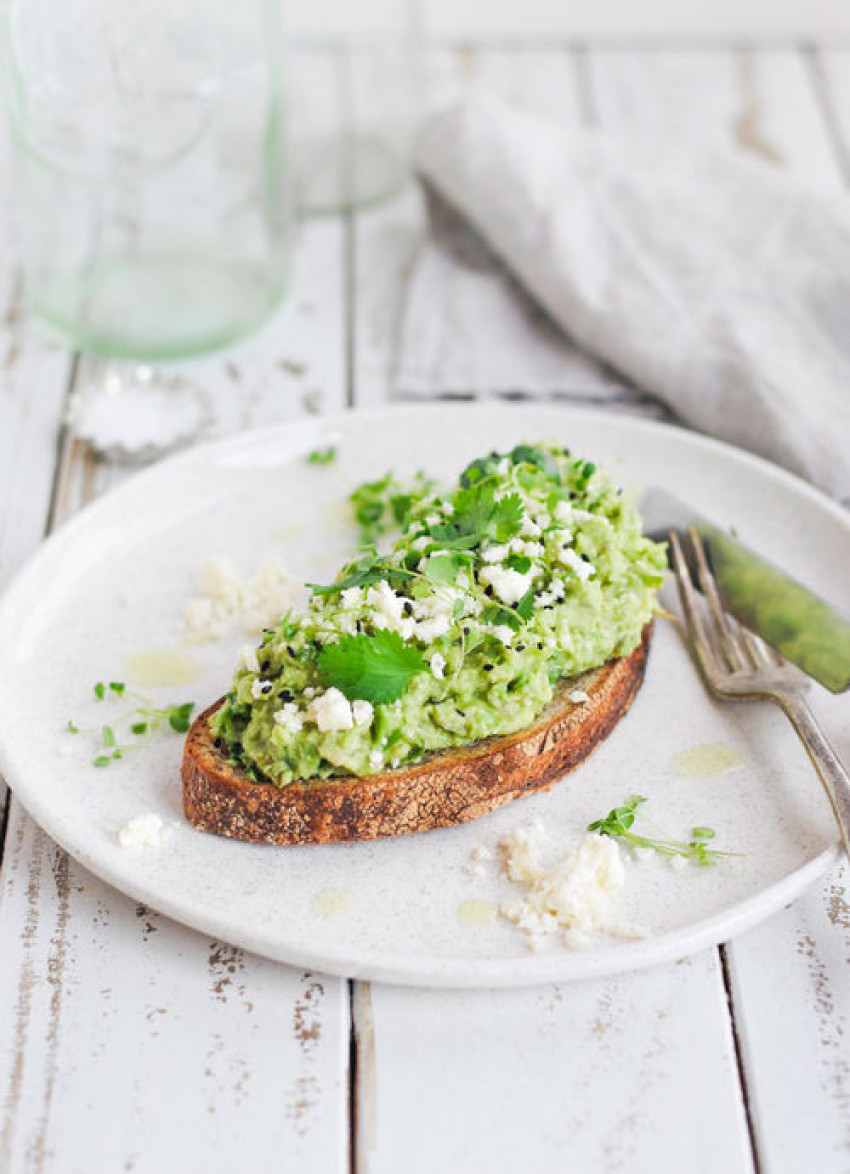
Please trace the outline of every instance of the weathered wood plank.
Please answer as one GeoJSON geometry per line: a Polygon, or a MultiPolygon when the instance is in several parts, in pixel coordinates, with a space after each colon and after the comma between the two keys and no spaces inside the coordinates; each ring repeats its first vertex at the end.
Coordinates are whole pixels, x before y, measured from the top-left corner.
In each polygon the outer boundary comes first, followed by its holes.
{"type": "Polygon", "coordinates": [[[675,965],[599,981],[515,991],[435,992],[373,986],[370,1007],[355,1003],[360,1047],[358,1054],[361,1174],[422,1174],[438,1169],[510,1174],[520,1169],[545,1174],[627,1171],[631,1174],[740,1172],[753,1169],[737,1084],[729,1078],[735,1059],[715,952],[708,952],[675,965]],[[411,1139],[411,1106],[422,1106],[427,1125],[411,1139]]]}
{"type": "MultiPolygon", "coordinates": [[[[1,1168],[7,1172],[195,1171],[213,1174],[239,1168],[262,1174],[287,1164],[300,1171],[342,1172],[348,1166],[347,1071],[349,1028],[347,984],[270,963],[197,934],[132,903],[85,872],[52,844],[13,800],[8,831],[9,850],[0,875],[0,988],[9,994],[0,1005],[1,1168]]],[[[345,398],[345,285],[343,228],[337,220],[306,224],[296,252],[291,299],[264,331],[232,352],[184,367],[183,374],[204,389],[219,433],[343,405],[345,398]]],[[[55,524],[130,472],[93,458],[85,446],[68,439],[56,484],[55,524]]]]}
{"type": "Polygon", "coordinates": [[[60,1171],[65,1174],[131,1170],[136,1173],[279,1170],[282,1153],[293,1170],[332,1172],[346,1169],[348,1009],[346,984],[277,965],[187,930],[111,890],[73,862],[16,806],[13,811],[0,908],[0,990],[0,1031],[4,1112],[0,1143],[0,1167],[5,1171],[60,1171]]]}
{"type": "MultiPolygon", "coordinates": [[[[357,1150],[360,1174],[382,1174],[389,1171],[462,1170],[560,1172],[718,1170],[736,1174],[753,1168],[722,979],[716,953],[711,951],[678,965],[600,982],[511,992],[408,991],[358,983],[353,1008],[357,1042],[357,1150]],[[428,1125],[411,1144],[411,1108],[421,1105],[428,1125]],[[708,1139],[706,1149],[694,1139],[708,1139]]],[[[355,390],[356,403],[380,401],[390,390],[395,321],[385,311],[403,300],[406,271],[421,228],[414,210],[398,206],[367,215],[358,226],[358,320],[355,390]],[[395,246],[392,265],[382,263],[382,232],[391,232],[395,246]],[[380,332],[366,333],[366,323],[380,324],[380,332]]],[[[569,125],[579,125],[586,100],[570,53],[469,53],[441,61],[455,72],[455,86],[481,84],[569,125]]]]}
{"type": "MultiPolygon", "coordinates": [[[[850,982],[850,954],[845,892],[846,868],[782,914],[727,946],[732,1001],[761,1168],[768,1174],[788,1174],[806,1167],[828,1174],[846,1171],[850,1149],[850,1038],[846,1030],[846,991],[850,982]]],[[[597,53],[591,56],[592,100],[602,127],[659,130],[735,144],[776,166],[785,167],[806,182],[836,193],[842,190],[841,167],[812,82],[811,62],[803,55],[787,50],[750,55],[597,53]]],[[[835,84],[833,110],[845,112],[850,91],[850,70],[838,57],[824,68],[829,84],[835,84]]]]}

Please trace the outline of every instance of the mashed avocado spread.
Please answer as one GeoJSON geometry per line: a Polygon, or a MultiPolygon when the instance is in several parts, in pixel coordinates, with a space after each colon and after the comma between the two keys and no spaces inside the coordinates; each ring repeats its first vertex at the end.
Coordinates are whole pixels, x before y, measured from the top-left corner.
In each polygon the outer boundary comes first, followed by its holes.
{"type": "Polygon", "coordinates": [[[254,777],[285,785],[295,780],[343,774],[365,775],[417,761],[425,754],[516,731],[530,724],[551,699],[558,678],[581,673],[634,650],[653,611],[666,564],[664,547],[643,537],[638,515],[601,470],[554,444],[520,445],[506,455],[494,453],[467,466],[454,490],[441,492],[420,476],[406,491],[390,476],[363,486],[352,495],[359,521],[374,535],[391,516],[401,531],[386,555],[369,545],[345,565],[333,584],[312,584],[312,597],[304,613],[285,615],[276,628],[266,630],[259,648],[245,648],[231,691],[210,724],[232,760],[254,777]]]}

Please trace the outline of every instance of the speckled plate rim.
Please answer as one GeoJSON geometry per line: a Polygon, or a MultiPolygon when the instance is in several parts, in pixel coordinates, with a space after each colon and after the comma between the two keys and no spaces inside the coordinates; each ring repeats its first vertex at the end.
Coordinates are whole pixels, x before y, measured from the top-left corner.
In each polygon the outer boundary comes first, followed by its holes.
{"type": "MultiPolygon", "coordinates": [[[[342,976],[416,986],[424,985],[459,988],[510,987],[591,978],[645,968],[686,956],[729,939],[758,924],[799,896],[835,865],[841,856],[838,842],[780,880],[718,914],[665,933],[584,953],[563,951],[506,959],[443,959],[407,954],[396,954],[389,964],[380,952],[365,950],[356,962],[297,940],[283,944],[269,940],[220,910],[213,915],[170,896],[117,868],[65,835],[49,804],[30,781],[26,762],[17,758],[0,725],[0,771],[14,794],[37,823],[81,865],[134,900],[142,902],[182,924],[280,962],[342,976]]],[[[15,576],[0,599],[0,631],[57,559],[132,487],[133,492],[159,477],[164,467],[218,455],[287,437],[293,424],[285,422],[191,448],[153,466],[81,510],[54,535],[48,538],[15,576]]],[[[798,477],[757,456],[723,442],[668,424],[620,416],[616,422],[640,434],[662,434],[699,452],[715,452],[749,468],[832,516],[850,537],[850,520],[840,506],[798,477]]],[[[395,405],[367,411],[341,413],[316,419],[317,436],[326,437],[333,429],[342,433],[351,418],[400,419],[412,405],[395,405]]],[[[549,413],[611,423],[611,414],[593,408],[536,404],[549,413]]],[[[487,412],[486,404],[415,406],[415,412],[474,416],[487,412]]],[[[520,420],[526,407],[498,404],[500,413],[514,412],[520,420]]]]}

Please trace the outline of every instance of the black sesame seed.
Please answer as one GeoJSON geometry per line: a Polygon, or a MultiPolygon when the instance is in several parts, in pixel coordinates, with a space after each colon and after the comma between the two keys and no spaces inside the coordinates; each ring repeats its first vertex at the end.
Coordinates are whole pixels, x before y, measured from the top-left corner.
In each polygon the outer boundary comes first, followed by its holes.
{"type": "Polygon", "coordinates": [[[260,663],[260,669],[262,673],[267,673],[269,669],[271,664],[270,660],[267,659],[260,663]]]}
{"type": "Polygon", "coordinates": [[[483,671],[488,672],[493,671],[495,665],[488,663],[483,665],[483,671]]]}
{"type": "Polygon", "coordinates": [[[214,746],[216,749],[220,749],[222,745],[222,740],[220,737],[216,737],[214,741],[214,746]]]}
{"type": "Polygon", "coordinates": [[[538,641],[537,646],[539,650],[542,650],[544,646],[542,641],[538,641]]]}
{"type": "Polygon", "coordinates": [[[463,718],[465,718],[466,714],[462,709],[456,708],[456,713],[463,718]]]}
{"type": "Polygon", "coordinates": [[[363,625],[362,621],[358,619],[355,625],[356,631],[358,634],[362,633],[363,625]]]}
{"type": "Polygon", "coordinates": [[[294,695],[289,689],[284,689],[279,692],[279,697],[282,701],[286,702],[290,702],[294,699],[294,695]]]}
{"type": "Polygon", "coordinates": [[[465,636],[469,635],[470,631],[470,629],[468,626],[464,626],[462,630],[464,635],[465,636]]]}
{"type": "Polygon", "coordinates": [[[269,694],[272,690],[273,686],[272,686],[271,682],[267,682],[261,686],[261,694],[265,695],[269,694]]]}
{"type": "Polygon", "coordinates": [[[292,646],[288,644],[287,648],[287,652],[290,656],[294,658],[296,654],[292,646]]]}
{"type": "Polygon", "coordinates": [[[520,653],[524,651],[526,646],[525,644],[518,644],[516,647],[516,651],[520,653]]]}

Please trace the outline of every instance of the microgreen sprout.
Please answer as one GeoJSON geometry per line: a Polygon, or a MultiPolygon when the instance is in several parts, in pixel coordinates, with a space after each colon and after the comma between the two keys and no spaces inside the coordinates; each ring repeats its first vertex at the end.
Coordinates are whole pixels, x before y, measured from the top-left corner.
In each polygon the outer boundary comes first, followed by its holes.
{"type": "Polygon", "coordinates": [[[336,446],[330,445],[325,447],[316,449],[310,452],[306,459],[308,464],[322,466],[330,464],[336,459],[337,453],[336,446]]]}
{"type": "Polygon", "coordinates": [[[645,796],[633,795],[626,799],[622,805],[611,810],[606,817],[594,821],[588,825],[587,830],[618,840],[634,848],[648,849],[668,857],[679,857],[703,866],[715,864],[721,857],[742,855],[740,853],[717,850],[707,846],[707,842],[715,838],[715,830],[707,826],[699,826],[692,828],[689,840],[677,840],[662,834],[658,836],[646,836],[632,830],[639,808],[648,801],[645,796]]]}
{"type": "Polygon", "coordinates": [[[165,726],[177,733],[186,733],[191,723],[191,715],[195,707],[195,702],[180,702],[161,707],[155,706],[146,696],[128,690],[124,682],[112,681],[107,684],[99,681],[92,688],[97,701],[106,701],[111,694],[111,699],[125,698],[134,702],[132,710],[114,720],[113,724],[103,724],[97,729],[84,729],[70,718],[67,723],[67,730],[73,734],[86,733],[98,738],[98,752],[91,761],[94,767],[104,768],[121,758],[127,751],[138,749],[147,744],[153,734],[165,726]],[[128,723],[129,731],[137,740],[133,742],[125,742],[119,739],[117,728],[118,723],[128,723]]]}

